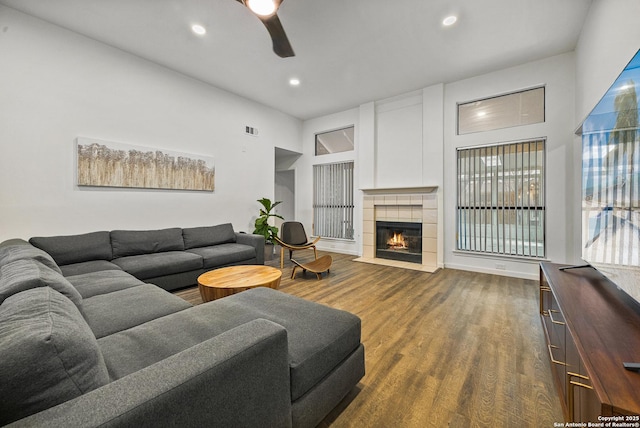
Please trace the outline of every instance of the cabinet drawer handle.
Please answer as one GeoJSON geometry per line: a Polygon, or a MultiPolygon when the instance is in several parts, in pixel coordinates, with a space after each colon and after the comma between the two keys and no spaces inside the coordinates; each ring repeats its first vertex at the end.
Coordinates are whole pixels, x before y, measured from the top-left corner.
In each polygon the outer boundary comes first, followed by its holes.
{"type": "MultiPolygon", "coordinates": [[[[588,376],[571,372],[567,372],[567,376],[572,377],[576,377],[585,380],[590,380],[590,378],[588,376]]],[[[570,381],[572,380],[570,379],[569,379],[570,381]]]]}
{"type": "Polygon", "coordinates": [[[592,386],[579,382],[572,380],[573,377],[577,377],[588,381],[590,377],[570,372],[567,372],[567,398],[569,410],[569,415],[571,420],[573,421],[575,405],[574,400],[574,386],[582,387],[583,388],[593,390],[592,386]]]}
{"type": "Polygon", "coordinates": [[[566,363],[555,359],[552,352],[552,348],[555,349],[559,349],[558,347],[550,344],[547,345],[551,362],[555,364],[566,366],[567,365],[566,363]]]}
{"type": "Polygon", "coordinates": [[[560,321],[557,321],[553,319],[553,313],[559,313],[559,311],[555,310],[553,310],[549,309],[549,316],[552,322],[552,323],[560,325],[565,325],[565,323],[560,321]]]}
{"type": "Polygon", "coordinates": [[[569,384],[572,385],[582,387],[584,388],[593,390],[593,387],[589,385],[582,383],[574,381],[570,381],[569,384]]]}
{"type": "Polygon", "coordinates": [[[550,292],[551,290],[549,287],[541,285],[540,288],[540,313],[544,316],[548,316],[548,311],[545,310],[543,306],[543,293],[546,292],[550,292]]]}

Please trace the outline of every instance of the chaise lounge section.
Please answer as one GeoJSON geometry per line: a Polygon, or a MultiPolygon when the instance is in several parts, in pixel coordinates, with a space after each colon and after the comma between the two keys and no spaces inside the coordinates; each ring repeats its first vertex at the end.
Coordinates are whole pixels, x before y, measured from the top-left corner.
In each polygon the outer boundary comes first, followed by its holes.
{"type": "MultiPolygon", "coordinates": [[[[191,305],[162,288],[135,277],[113,262],[127,255],[108,258],[94,250],[90,260],[79,261],[77,255],[66,259],[62,255],[76,252],[72,246],[56,245],[58,260],[73,262],[59,266],[50,254],[22,240],[10,240],[0,244],[0,417],[0,425],[85,427],[100,426],[235,426],[312,427],[317,425],[364,376],[364,350],[360,336],[360,319],[352,314],[265,288],[258,288],[197,306],[191,305]],[[114,264],[117,268],[103,269],[103,262],[114,264]],[[89,266],[101,268],[91,272],[89,266]]],[[[100,240],[93,236],[85,242],[100,240]]]]}

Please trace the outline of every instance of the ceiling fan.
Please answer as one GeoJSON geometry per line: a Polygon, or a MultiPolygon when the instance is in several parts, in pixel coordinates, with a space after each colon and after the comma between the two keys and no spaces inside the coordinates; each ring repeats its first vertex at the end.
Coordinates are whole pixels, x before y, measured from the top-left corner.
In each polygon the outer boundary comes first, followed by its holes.
{"type": "Polygon", "coordinates": [[[277,11],[283,0],[236,0],[251,10],[262,22],[271,36],[274,52],[282,58],[291,57],[295,55],[282,25],[277,15],[277,11]]]}

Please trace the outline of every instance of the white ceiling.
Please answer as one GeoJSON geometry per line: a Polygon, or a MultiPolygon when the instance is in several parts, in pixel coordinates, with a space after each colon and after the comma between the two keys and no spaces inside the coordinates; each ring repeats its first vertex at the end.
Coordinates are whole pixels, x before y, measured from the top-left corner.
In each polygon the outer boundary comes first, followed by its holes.
{"type": "Polygon", "coordinates": [[[284,0],[278,13],[295,52],[296,57],[281,59],[273,53],[269,36],[262,23],[236,0],[1,0],[2,4],[43,19],[242,96],[275,108],[298,118],[307,119],[356,107],[360,104],[393,96],[443,82],[450,82],[573,50],[592,0],[284,0]],[[190,29],[192,23],[203,24],[209,30],[205,37],[195,36],[190,29]],[[450,27],[442,27],[442,19],[449,14],[457,14],[458,22],[450,27]],[[292,87],[287,83],[292,76],[301,79],[300,87],[292,87]]]}

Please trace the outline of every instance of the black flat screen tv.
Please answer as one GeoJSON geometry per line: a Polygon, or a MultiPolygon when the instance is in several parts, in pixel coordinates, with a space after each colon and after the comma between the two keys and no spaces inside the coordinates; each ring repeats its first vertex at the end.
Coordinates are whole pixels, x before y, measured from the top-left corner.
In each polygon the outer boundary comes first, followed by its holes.
{"type": "Polygon", "coordinates": [[[586,119],[581,126],[582,144],[582,258],[599,271],[640,304],[640,137],[638,100],[640,91],[640,49],[586,119]]]}

